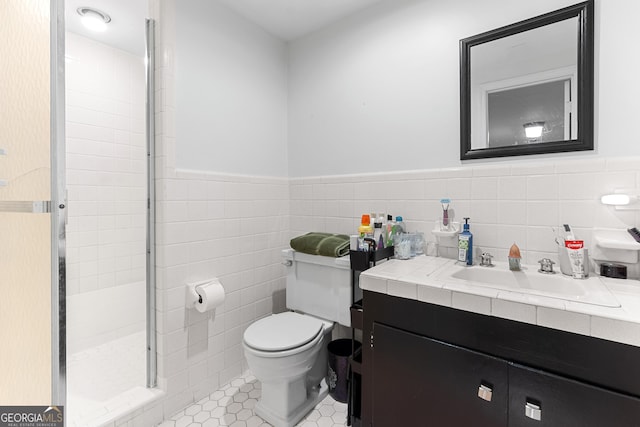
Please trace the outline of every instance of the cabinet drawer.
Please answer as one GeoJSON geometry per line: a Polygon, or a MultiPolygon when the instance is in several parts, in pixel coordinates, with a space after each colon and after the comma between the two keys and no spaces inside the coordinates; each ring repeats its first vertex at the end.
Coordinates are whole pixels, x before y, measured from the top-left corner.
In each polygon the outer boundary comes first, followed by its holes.
{"type": "Polygon", "coordinates": [[[509,426],[527,427],[544,426],[554,427],[561,426],[600,427],[604,426],[627,427],[640,427],[640,399],[635,398],[519,365],[511,364],[509,368],[509,426]]]}
{"type": "Polygon", "coordinates": [[[498,427],[507,425],[508,379],[508,365],[504,361],[381,324],[374,324],[373,369],[371,373],[373,381],[373,426],[378,427],[421,426],[451,426],[498,427]]]}

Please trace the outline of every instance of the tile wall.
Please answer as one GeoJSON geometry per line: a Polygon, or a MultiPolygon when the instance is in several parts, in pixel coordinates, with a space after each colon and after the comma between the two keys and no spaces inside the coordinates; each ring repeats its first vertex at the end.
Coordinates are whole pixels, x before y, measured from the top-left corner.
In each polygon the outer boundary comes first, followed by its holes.
{"type": "Polygon", "coordinates": [[[182,171],[176,171],[175,176],[158,180],[159,206],[157,220],[157,304],[158,362],[160,385],[168,392],[165,415],[170,415],[186,405],[204,397],[221,385],[241,374],[246,367],[242,347],[242,334],[248,325],[259,318],[284,309],[284,269],[281,264],[281,250],[288,244],[288,179],[244,177],[182,171]],[[185,284],[218,277],[226,292],[225,304],[214,312],[200,313],[193,309],[185,309],[185,284]]]}
{"type": "Polygon", "coordinates": [[[177,170],[175,166],[175,109],[174,76],[175,50],[174,0],[150,0],[151,14],[156,21],[156,179],[158,208],[157,241],[157,296],[158,378],[164,397],[118,421],[118,425],[156,425],[210,394],[245,370],[241,342],[242,332],[254,319],[284,309],[284,270],[280,264],[280,250],[288,246],[289,237],[313,230],[353,234],[362,212],[386,212],[404,216],[410,231],[428,231],[440,214],[439,199],[451,197],[456,219],[470,215],[477,245],[494,251],[496,256],[506,256],[507,249],[516,240],[528,262],[555,250],[551,228],[565,222],[573,224],[579,236],[589,240],[593,226],[621,227],[638,221],[637,212],[620,214],[599,205],[596,196],[620,187],[638,187],[640,179],[640,158],[562,160],[469,166],[458,169],[415,171],[379,174],[298,178],[293,179],[241,176],[177,170]],[[227,300],[215,313],[203,314],[184,307],[186,283],[218,276],[226,290],[227,300]]]}
{"type": "MultiPolygon", "coordinates": [[[[557,257],[553,229],[564,223],[572,225],[577,236],[591,245],[593,228],[625,228],[640,224],[638,211],[618,211],[599,203],[600,196],[618,189],[640,189],[640,158],[586,158],[578,160],[557,159],[546,161],[520,161],[507,164],[467,166],[455,169],[439,169],[378,174],[297,178],[291,180],[291,235],[311,230],[353,234],[358,228],[361,213],[387,212],[393,215],[402,215],[409,231],[424,231],[426,239],[435,242],[435,237],[430,233],[441,214],[440,198],[450,198],[456,222],[469,216],[476,252],[490,251],[496,259],[506,260],[509,248],[515,242],[520,247],[525,262],[534,264],[542,257],[557,257]]],[[[453,257],[455,239],[440,238],[440,255],[453,257]]]]}
{"type": "Polygon", "coordinates": [[[281,264],[281,249],[288,246],[289,181],[285,178],[245,176],[178,170],[175,165],[175,100],[174,85],[175,1],[151,0],[151,15],[156,21],[156,197],[157,201],[156,234],[156,295],[158,386],[165,392],[162,398],[128,415],[116,423],[134,426],[159,424],[194,402],[201,400],[246,370],[242,348],[242,334],[245,328],[256,319],[284,309],[284,269],[281,264]],[[202,313],[185,308],[186,283],[218,277],[226,291],[225,303],[214,312],[202,313]]]}
{"type": "Polygon", "coordinates": [[[67,182],[69,206],[67,233],[67,294],[72,295],[144,281],[146,268],[146,151],[145,128],[145,79],[143,58],[72,33],[66,33],[66,142],[67,182]]]}

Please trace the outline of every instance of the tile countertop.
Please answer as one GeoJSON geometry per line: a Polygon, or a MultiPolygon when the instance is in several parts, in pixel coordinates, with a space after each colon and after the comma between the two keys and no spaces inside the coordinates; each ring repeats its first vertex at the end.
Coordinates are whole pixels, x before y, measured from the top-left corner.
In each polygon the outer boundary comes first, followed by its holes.
{"type": "Polygon", "coordinates": [[[607,307],[543,296],[532,295],[479,285],[475,285],[471,282],[444,280],[439,275],[446,269],[456,268],[456,261],[451,259],[427,256],[419,256],[409,260],[400,260],[392,259],[363,272],[360,277],[360,288],[366,290],[478,313],[609,340],[640,347],[640,281],[603,278],[601,280],[619,303],[620,307],[607,307]]]}

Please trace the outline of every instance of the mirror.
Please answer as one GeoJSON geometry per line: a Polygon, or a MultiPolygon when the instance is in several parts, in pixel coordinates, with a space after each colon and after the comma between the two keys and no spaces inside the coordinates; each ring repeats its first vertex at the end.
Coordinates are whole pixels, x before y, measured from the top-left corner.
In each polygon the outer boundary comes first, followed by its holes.
{"type": "Polygon", "coordinates": [[[460,91],[461,133],[460,160],[587,150],[593,150],[593,55],[594,47],[593,0],[589,1],[461,40],[460,53],[461,86],[460,91]]]}

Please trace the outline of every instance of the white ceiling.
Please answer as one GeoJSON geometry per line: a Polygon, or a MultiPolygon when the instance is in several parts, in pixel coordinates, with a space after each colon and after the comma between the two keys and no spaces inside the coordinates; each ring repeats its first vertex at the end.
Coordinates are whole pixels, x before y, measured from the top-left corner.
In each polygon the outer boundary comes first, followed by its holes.
{"type": "Polygon", "coordinates": [[[273,35],[283,40],[290,41],[317,30],[358,11],[385,0],[218,0],[241,15],[260,26],[273,35]]]}
{"type": "Polygon", "coordinates": [[[141,56],[145,54],[145,20],[148,16],[148,0],[65,0],[65,25],[68,30],[109,45],[141,56]],[[98,33],[87,30],[80,22],[80,15],[76,12],[79,7],[91,7],[106,13],[111,17],[111,21],[108,25],[108,29],[102,33],[98,33]]]}
{"type": "MultiPolygon", "coordinates": [[[[285,41],[296,39],[379,2],[392,0],[207,0],[218,1],[261,27],[271,34],[285,41]]],[[[148,15],[148,0],[65,0],[65,22],[68,30],[109,45],[140,55],[144,55],[144,22],[148,15]],[[113,19],[104,33],[90,32],[83,27],[76,11],[80,7],[92,7],[107,13],[113,19]]],[[[176,0],[176,7],[180,7],[180,2],[176,0]]]]}

